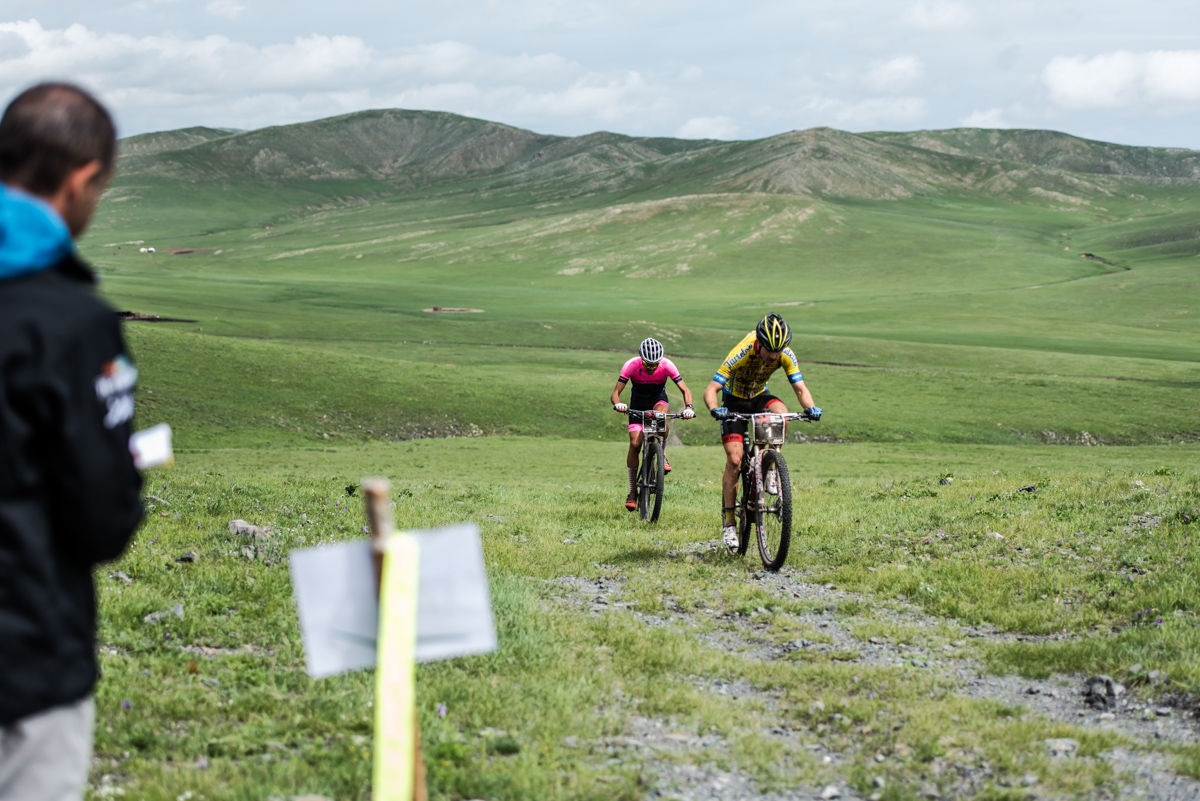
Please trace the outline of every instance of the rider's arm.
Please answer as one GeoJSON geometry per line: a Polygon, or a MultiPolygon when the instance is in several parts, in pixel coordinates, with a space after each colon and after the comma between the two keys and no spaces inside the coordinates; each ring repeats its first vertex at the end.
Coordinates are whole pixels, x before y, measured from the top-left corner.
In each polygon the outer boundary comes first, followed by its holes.
{"type": "Polygon", "coordinates": [[[720,405],[718,401],[718,393],[722,388],[722,384],[714,380],[706,387],[703,393],[703,400],[706,406],[710,411],[720,405]]]}
{"type": "Polygon", "coordinates": [[[803,409],[807,410],[815,405],[812,395],[802,380],[791,385],[803,409]]]}
{"type": "Polygon", "coordinates": [[[627,381],[623,378],[618,380],[611,396],[610,402],[614,406],[619,403],[621,394],[626,385],[627,381]]]}
{"type": "Polygon", "coordinates": [[[681,379],[675,382],[683,395],[686,406],[693,406],[693,399],[690,391],[685,382],[681,379]]]}
{"type": "Polygon", "coordinates": [[[812,396],[804,383],[797,359],[794,353],[790,348],[786,348],[781,356],[781,365],[785,371],[797,398],[805,410],[815,406],[812,396]]]}

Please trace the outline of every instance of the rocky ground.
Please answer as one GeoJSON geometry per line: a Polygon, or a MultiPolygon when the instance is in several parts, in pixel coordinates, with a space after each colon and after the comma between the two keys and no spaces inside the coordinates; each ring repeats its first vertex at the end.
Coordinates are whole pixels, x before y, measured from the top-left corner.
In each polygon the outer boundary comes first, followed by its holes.
{"type": "MultiPolygon", "coordinates": [[[[1195,743],[1200,732],[1194,702],[1180,699],[1174,703],[1148,700],[1109,677],[1061,675],[1039,680],[989,674],[977,654],[980,644],[999,641],[1056,639],[1065,636],[1027,637],[935,618],[904,602],[881,602],[834,587],[807,582],[802,572],[786,569],[779,573],[757,572],[750,579],[776,597],[802,600],[809,613],[793,614],[800,627],[820,634],[780,641],[768,635],[773,611],[763,606],[750,613],[732,612],[699,605],[686,607],[667,600],[665,613],[644,614],[623,597],[625,578],[586,579],[570,575],[557,580],[563,603],[597,616],[614,611],[636,615],[645,625],[689,632],[708,647],[738,654],[746,660],[777,660],[799,649],[833,655],[839,665],[926,671],[963,696],[1000,703],[1046,721],[1117,732],[1132,746],[1115,748],[1096,757],[1079,755],[1080,742],[1067,738],[1048,739],[1044,743],[1049,760],[1104,759],[1117,775],[1099,797],[1154,799],[1160,801],[1200,798],[1200,782],[1173,773],[1167,747],[1195,743]],[[853,629],[866,622],[927,630],[931,634],[910,645],[885,636],[858,637],[853,629]],[[853,615],[839,614],[839,606],[859,610],[853,615]]],[[[658,720],[632,715],[627,733],[596,743],[569,743],[604,754],[615,765],[638,761],[649,776],[647,799],[780,801],[864,797],[844,782],[770,793],[759,788],[750,776],[728,765],[728,744],[716,733],[700,736],[670,720],[658,720]]],[[[921,776],[928,780],[902,794],[930,798],[971,797],[991,786],[1006,788],[1007,797],[1052,797],[1041,790],[1038,775],[1009,776],[975,755],[968,753],[933,758],[921,776]]],[[[733,698],[753,699],[769,711],[777,699],[747,682],[691,678],[699,689],[733,698]]],[[[821,764],[835,767],[849,756],[825,745],[818,725],[816,741],[802,745],[821,764]]],[[[695,545],[686,553],[672,553],[673,558],[712,559],[723,546],[717,541],[695,545]]],[[[776,723],[769,724],[766,734],[802,742],[802,737],[776,723]]],[[[875,777],[870,799],[890,797],[883,775],[875,777]]],[[[877,754],[879,763],[895,755],[877,754]]],[[[1150,675],[1152,683],[1167,678],[1150,675]]]]}

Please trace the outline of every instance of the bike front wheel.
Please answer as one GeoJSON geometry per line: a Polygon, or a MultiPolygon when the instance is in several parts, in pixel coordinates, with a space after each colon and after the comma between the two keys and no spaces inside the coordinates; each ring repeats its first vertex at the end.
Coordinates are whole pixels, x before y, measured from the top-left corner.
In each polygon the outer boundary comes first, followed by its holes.
{"type": "Polygon", "coordinates": [[[639,490],[638,508],[642,519],[651,522],[656,522],[660,513],[664,483],[664,468],[663,447],[661,443],[656,441],[648,444],[643,455],[642,473],[639,490]]]}
{"type": "Polygon", "coordinates": [[[757,540],[764,568],[777,572],[785,563],[790,544],[792,520],[792,503],[790,478],[787,466],[780,452],[768,449],[763,455],[762,470],[764,489],[762,501],[758,506],[756,517],[757,540]],[[776,489],[774,494],[767,490],[776,489]]]}

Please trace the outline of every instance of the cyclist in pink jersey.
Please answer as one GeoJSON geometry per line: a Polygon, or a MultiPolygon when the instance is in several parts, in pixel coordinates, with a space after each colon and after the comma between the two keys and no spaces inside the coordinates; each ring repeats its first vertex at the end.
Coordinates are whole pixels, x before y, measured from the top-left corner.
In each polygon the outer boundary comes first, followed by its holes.
{"type": "MultiPolygon", "coordinates": [[[[623,414],[631,409],[635,411],[667,411],[670,404],[664,387],[668,378],[674,381],[683,395],[685,404],[684,418],[694,417],[694,408],[691,394],[678,370],[671,360],[664,358],[663,346],[654,338],[647,338],[640,344],[638,356],[630,359],[623,365],[611,397],[614,410],[623,414]],[[629,406],[620,400],[621,394],[628,382],[634,383],[629,406]]],[[[640,451],[643,439],[642,424],[631,421],[628,427],[630,442],[627,458],[627,465],[629,480],[629,493],[625,502],[626,509],[632,511],[637,509],[636,490],[640,451]]],[[[665,457],[665,446],[664,442],[664,472],[670,472],[671,468],[665,457]]]]}

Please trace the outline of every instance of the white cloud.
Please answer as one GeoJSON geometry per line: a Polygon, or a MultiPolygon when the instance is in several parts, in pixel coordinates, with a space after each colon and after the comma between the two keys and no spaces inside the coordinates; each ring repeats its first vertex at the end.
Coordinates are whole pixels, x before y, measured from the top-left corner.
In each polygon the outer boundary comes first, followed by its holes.
{"type": "Polygon", "coordinates": [[[699,65],[690,65],[683,70],[680,76],[680,79],[685,82],[693,82],[702,79],[704,75],[704,71],[699,65]]]}
{"type": "Polygon", "coordinates": [[[911,56],[900,56],[889,61],[872,65],[868,70],[863,79],[864,85],[873,92],[882,93],[896,93],[907,89],[923,75],[924,69],[922,63],[917,59],[911,56]]]}
{"type": "Polygon", "coordinates": [[[853,130],[883,129],[892,126],[910,126],[925,118],[928,112],[928,104],[924,99],[915,97],[873,98],[857,101],[818,97],[811,101],[806,108],[818,115],[819,124],[827,124],[831,122],[837,127],[853,130]]]}
{"type": "Polygon", "coordinates": [[[736,138],[740,127],[733,118],[724,116],[716,117],[696,117],[690,119],[677,129],[674,136],[685,139],[710,139],[731,140],[736,138]]]}
{"type": "Polygon", "coordinates": [[[237,19],[245,10],[245,6],[233,0],[214,0],[205,6],[205,10],[212,15],[232,20],[237,19]]]}
{"type": "Polygon", "coordinates": [[[1059,56],[1051,59],[1043,71],[1042,78],[1054,103],[1066,109],[1074,110],[1126,108],[1140,104],[1170,108],[1193,107],[1200,102],[1200,50],[1181,51],[1154,51],[1143,53],[1119,51],[1097,55],[1091,58],[1059,56]]]}
{"type": "Polygon", "coordinates": [[[162,129],[171,125],[143,120],[165,118],[164,109],[177,109],[188,116],[178,124],[207,123],[243,127],[293,121],[363,109],[399,105],[411,108],[432,108],[498,119],[574,119],[585,127],[616,124],[659,109],[664,88],[629,70],[596,73],[553,53],[509,55],[483,51],[461,42],[445,41],[382,52],[358,37],[314,35],[259,47],[218,35],[190,39],[175,35],[143,36],[94,31],[77,24],[64,29],[50,29],[31,21],[0,23],[0,88],[12,92],[35,81],[66,76],[85,84],[114,106],[124,130],[162,129]]]}
{"type": "Polygon", "coordinates": [[[973,16],[971,10],[961,3],[950,0],[921,0],[902,14],[903,21],[908,25],[915,28],[932,31],[944,31],[962,28],[969,24],[973,16]]]}
{"type": "Polygon", "coordinates": [[[965,127],[995,129],[1012,127],[1005,119],[1003,109],[993,108],[983,111],[975,110],[965,118],[961,120],[961,124],[965,127]]]}

